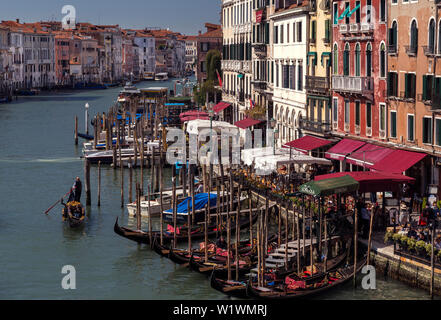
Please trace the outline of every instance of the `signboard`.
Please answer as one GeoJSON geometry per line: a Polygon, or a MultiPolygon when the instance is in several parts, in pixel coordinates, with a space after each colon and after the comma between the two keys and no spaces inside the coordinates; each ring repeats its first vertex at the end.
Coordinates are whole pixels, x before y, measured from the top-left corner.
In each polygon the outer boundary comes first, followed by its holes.
{"type": "Polygon", "coordinates": [[[261,23],[262,22],[263,14],[263,9],[261,10],[256,11],[256,21],[257,23],[261,23]]]}

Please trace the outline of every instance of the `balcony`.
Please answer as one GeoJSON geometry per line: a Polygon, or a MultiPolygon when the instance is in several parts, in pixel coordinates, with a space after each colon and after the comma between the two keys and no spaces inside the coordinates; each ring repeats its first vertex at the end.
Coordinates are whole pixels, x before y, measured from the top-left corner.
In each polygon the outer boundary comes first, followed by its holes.
{"type": "Polygon", "coordinates": [[[351,24],[350,23],[349,28],[350,33],[358,33],[360,30],[360,25],[357,23],[353,23],[355,24],[351,24]]]}
{"type": "Polygon", "coordinates": [[[396,44],[389,44],[388,47],[388,54],[397,54],[398,52],[398,45],[396,44]]]}
{"type": "Polygon", "coordinates": [[[327,134],[327,133],[331,132],[331,123],[311,120],[300,118],[299,121],[299,125],[301,129],[306,131],[323,134],[327,134]]]}
{"type": "Polygon", "coordinates": [[[363,77],[341,76],[332,76],[332,89],[339,92],[352,94],[372,96],[373,95],[374,85],[373,78],[369,77],[363,77]]]}
{"type": "Polygon", "coordinates": [[[307,76],[306,75],[305,88],[305,89],[311,92],[314,92],[322,94],[327,94],[329,93],[330,85],[329,80],[327,77],[307,76]]]}
{"type": "Polygon", "coordinates": [[[417,46],[413,46],[407,45],[409,46],[405,46],[405,50],[408,55],[411,56],[416,56],[417,54],[418,48],[417,46]]]}
{"type": "Polygon", "coordinates": [[[427,57],[431,57],[435,55],[435,50],[433,45],[429,46],[423,46],[423,49],[424,53],[427,57]]]}
{"type": "Polygon", "coordinates": [[[261,91],[262,91],[266,90],[267,86],[267,84],[265,80],[255,79],[250,82],[253,84],[254,88],[254,90],[261,91]]]}
{"type": "Polygon", "coordinates": [[[348,29],[348,25],[346,24],[341,24],[340,26],[339,24],[339,29],[340,33],[348,33],[349,31],[348,29]]]}
{"type": "Polygon", "coordinates": [[[433,95],[430,107],[431,111],[437,111],[441,110],[441,93],[439,92],[434,92],[433,95]]]}
{"type": "Polygon", "coordinates": [[[363,33],[369,33],[373,32],[374,28],[374,25],[371,23],[361,23],[360,26],[360,31],[363,33]]]}

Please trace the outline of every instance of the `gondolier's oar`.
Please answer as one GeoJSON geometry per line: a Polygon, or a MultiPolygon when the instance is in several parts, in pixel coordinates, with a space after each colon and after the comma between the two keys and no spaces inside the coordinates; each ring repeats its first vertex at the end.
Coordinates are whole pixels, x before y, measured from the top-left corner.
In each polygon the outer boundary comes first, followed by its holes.
{"type": "Polygon", "coordinates": [[[62,199],[72,192],[72,188],[70,191],[65,194],[62,198],[55,203],[43,213],[48,214],[50,210],[51,211],[61,200],[62,199]]]}

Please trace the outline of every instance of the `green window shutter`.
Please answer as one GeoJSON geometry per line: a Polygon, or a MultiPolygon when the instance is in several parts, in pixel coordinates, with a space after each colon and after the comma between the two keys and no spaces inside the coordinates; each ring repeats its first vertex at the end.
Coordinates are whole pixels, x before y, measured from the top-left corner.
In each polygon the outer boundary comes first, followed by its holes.
{"type": "Polygon", "coordinates": [[[416,96],[416,76],[415,74],[411,74],[411,80],[412,90],[411,89],[412,96],[410,97],[415,98],[416,96]]]}
{"type": "Polygon", "coordinates": [[[409,90],[409,85],[408,74],[403,75],[405,76],[405,96],[407,99],[410,95],[409,90]]]}
{"type": "Polygon", "coordinates": [[[396,112],[391,112],[391,137],[395,137],[394,138],[397,136],[396,125],[396,114],[397,116],[396,112]]]}
{"type": "Polygon", "coordinates": [[[326,19],[328,20],[325,20],[325,39],[328,40],[330,39],[329,34],[330,36],[330,19],[326,19]]]}
{"type": "Polygon", "coordinates": [[[265,43],[268,44],[269,44],[269,25],[270,27],[269,23],[266,23],[265,28],[265,43]]]}
{"type": "Polygon", "coordinates": [[[422,97],[423,101],[427,100],[427,76],[425,75],[422,76],[423,84],[423,88],[422,97]]]}
{"type": "Polygon", "coordinates": [[[311,40],[314,41],[316,40],[316,22],[314,19],[311,23],[311,40]]]}

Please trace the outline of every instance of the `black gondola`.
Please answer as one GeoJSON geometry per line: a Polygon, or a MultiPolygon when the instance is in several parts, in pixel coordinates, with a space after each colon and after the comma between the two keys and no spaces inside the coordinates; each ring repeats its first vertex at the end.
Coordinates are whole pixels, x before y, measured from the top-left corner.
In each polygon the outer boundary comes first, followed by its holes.
{"type": "MultiPolygon", "coordinates": [[[[137,242],[137,243],[150,244],[150,238],[149,233],[141,230],[134,230],[123,226],[119,226],[117,217],[114,227],[114,232],[119,235],[130,240],[137,242]]],[[[202,239],[205,237],[205,233],[202,227],[196,227],[191,229],[191,239],[202,239]]],[[[188,238],[188,233],[187,235],[188,228],[182,227],[180,230],[180,234],[176,236],[177,242],[185,242],[188,238]]],[[[219,231],[217,230],[218,226],[216,224],[208,225],[207,233],[209,237],[216,235],[219,231]]],[[[163,232],[163,243],[170,243],[174,239],[174,235],[166,232],[163,232]]],[[[240,228],[246,228],[250,226],[250,221],[248,217],[240,220],[240,228]]],[[[152,239],[155,237],[160,237],[160,231],[153,231],[152,235],[152,239]]],[[[257,219],[257,214],[255,214],[252,219],[253,224],[257,219]]],[[[235,231],[235,227],[231,229],[235,231]]]]}

